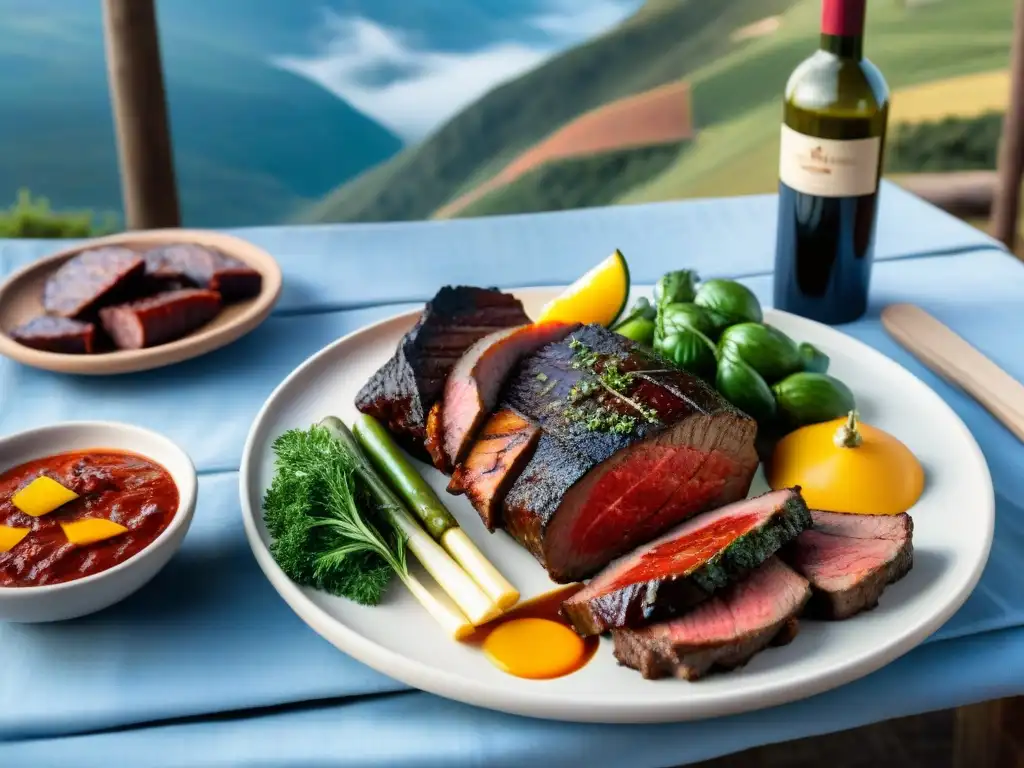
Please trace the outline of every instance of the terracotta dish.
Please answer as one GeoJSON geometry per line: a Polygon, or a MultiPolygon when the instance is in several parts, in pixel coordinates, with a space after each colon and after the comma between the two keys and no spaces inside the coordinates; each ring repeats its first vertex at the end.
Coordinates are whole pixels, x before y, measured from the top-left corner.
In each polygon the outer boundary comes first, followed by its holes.
{"type": "Polygon", "coordinates": [[[240,338],[258,326],[270,313],[280,294],[282,283],[281,269],[268,253],[252,244],[233,236],[211,231],[175,229],[129,232],[85,241],[21,268],[0,285],[0,354],[30,366],[63,373],[94,375],[112,375],[152,369],[183,361],[212,351],[240,338]],[[67,261],[85,250],[114,247],[130,248],[140,254],[158,247],[172,244],[205,246],[241,262],[260,273],[261,281],[259,293],[251,298],[226,305],[208,322],[184,337],[158,345],[137,349],[125,349],[88,354],[70,354],[45,351],[26,346],[11,337],[11,330],[44,313],[42,292],[47,279],[67,261]]]}

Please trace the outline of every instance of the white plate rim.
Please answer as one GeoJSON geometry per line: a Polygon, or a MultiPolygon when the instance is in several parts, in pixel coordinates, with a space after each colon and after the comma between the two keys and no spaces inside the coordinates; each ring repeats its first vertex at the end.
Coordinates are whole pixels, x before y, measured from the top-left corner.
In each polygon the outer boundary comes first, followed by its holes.
{"type": "MultiPolygon", "coordinates": [[[[325,640],[356,660],[410,687],[460,702],[506,713],[551,720],[613,724],[661,723],[712,718],[773,707],[821,694],[877,671],[911,651],[944,625],[968,599],[981,577],[990,555],[995,523],[995,494],[988,465],[973,435],[952,408],[920,378],[878,350],[835,328],[856,351],[873,357],[878,365],[897,369],[934,395],[938,404],[948,412],[985,480],[986,498],[978,500],[984,513],[983,552],[960,588],[950,596],[943,609],[908,630],[868,660],[851,660],[807,681],[762,692],[752,690],[702,703],[698,712],[684,699],[626,706],[602,702],[585,703],[569,694],[549,694],[539,687],[535,693],[496,689],[434,668],[383,647],[334,619],[328,612],[313,603],[280,569],[262,540],[255,521],[262,510],[259,501],[254,509],[248,487],[253,481],[262,424],[280,396],[296,380],[339,347],[361,335],[381,331],[388,325],[409,326],[422,310],[412,309],[375,321],[341,337],[304,360],[272,391],[256,416],[245,441],[239,471],[239,496],[246,538],[264,575],[297,616],[325,640]]],[[[778,310],[765,308],[766,322],[774,315],[784,316],[789,323],[819,327],[815,322],[778,310]]],[[[563,289],[554,285],[509,289],[516,296],[540,291],[554,296],[563,289]]]]}

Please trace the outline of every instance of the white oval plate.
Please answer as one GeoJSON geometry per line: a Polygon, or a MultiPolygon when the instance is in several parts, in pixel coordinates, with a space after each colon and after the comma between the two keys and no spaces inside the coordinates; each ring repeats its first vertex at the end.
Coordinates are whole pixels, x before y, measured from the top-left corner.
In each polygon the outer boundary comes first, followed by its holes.
{"type": "MultiPolygon", "coordinates": [[[[273,472],[272,440],[290,427],[304,428],[330,414],[352,422],[354,395],[374,371],[392,355],[401,336],[416,322],[418,311],[376,323],[339,340],[305,361],[270,395],[250,430],[240,468],[240,495],[246,533],[259,565],[278,592],[305,622],[336,647],[381,672],[414,687],[466,703],[522,715],[563,720],[630,723],[674,721],[718,716],[771,706],[817,694],[873,672],[915,647],[943,624],[965,601],[983,572],[994,528],[994,493],[986,462],[970,432],[938,395],[902,367],[871,348],[831,328],[778,311],[766,311],[766,320],[797,339],[815,344],[833,359],[831,371],[853,388],[863,419],[896,435],[920,457],[927,474],[926,490],[914,510],[915,566],[906,578],[887,589],[877,609],[847,621],[834,623],[802,622],[800,634],[790,645],[761,652],[746,667],[692,683],[675,680],[646,681],[636,672],[616,665],[607,639],[589,664],[572,676],[541,682],[510,677],[493,667],[478,649],[448,640],[414,599],[397,584],[381,606],[369,608],[292,584],[271,558],[260,504],[273,472]]],[[[447,496],[442,474],[421,464],[423,472],[482,551],[529,598],[555,587],[535,560],[502,532],[488,534],[464,497],[447,496]]],[[[514,290],[533,317],[557,288],[514,290]]],[[[752,495],[767,489],[759,472],[752,495]]]]}

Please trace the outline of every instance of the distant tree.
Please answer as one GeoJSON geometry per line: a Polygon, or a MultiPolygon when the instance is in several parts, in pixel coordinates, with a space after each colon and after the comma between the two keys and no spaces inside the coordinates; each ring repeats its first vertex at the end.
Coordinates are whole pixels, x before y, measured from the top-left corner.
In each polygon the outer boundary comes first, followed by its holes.
{"type": "Polygon", "coordinates": [[[24,189],[19,191],[16,202],[8,209],[0,211],[0,238],[80,238],[112,233],[117,229],[116,220],[113,215],[106,216],[101,223],[96,223],[96,216],[92,211],[56,212],[51,209],[48,199],[41,197],[33,197],[29,190],[24,189]]]}

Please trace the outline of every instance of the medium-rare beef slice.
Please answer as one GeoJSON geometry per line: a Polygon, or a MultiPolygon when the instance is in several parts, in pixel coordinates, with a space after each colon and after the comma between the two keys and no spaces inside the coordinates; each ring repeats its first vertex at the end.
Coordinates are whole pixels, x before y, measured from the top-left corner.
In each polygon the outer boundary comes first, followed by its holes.
{"type": "Polygon", "coordinates": [[[216,249],[196,244],[171,244],[152,249],[144,254],[146,277],[155,289],[172,290],[184,287],[198,287],[220,293],[224,304],[251,298],[259,293],[262,287],[262,274],[236,258],[230,257],[216,249]]]}
{"type": "Polygon", "coordinates": [[[625,338],[597,325],[583,327],[561,342],[548,345],[524,360],[506,388],[503,404],[539,424],[543,434],[534,455],[505,498],[504,527],[542,563],[556,582],[569,582],[588,577],[619,556],[698,513],[745,498],[759,462],[753,445],[757,424],[697,378],[662,361],[625,338]],[[581,355],[598,355],[595,371],[614,364],[620,376],[633,374],[626,393],[629,403],[609,393],[591,372],[580,369],[581,355]],[[594,423],[590,415],[599,416],[614,413],[612,425],[594,423]],[[637,405],[656,416],[653,422],[636,410],[637,405]],[[592,393],[571,403],[572,393],[592,393]]]}
{"type": "Polygon", "coordinates": [[[9,336],[25,346],[44,351],[67,354],[93,354],[95,347],[95,324],[62,317],[50,316],[41,316],[32,319],[10,331],[9,336]]]}
{"type": "Polygon", "coordinates": [[[731,669],[744,665],[757,653],[771,644],[780,645],[791,641],[797,633],[797,618],[812,594],[808,582],[774,556],[736,584],[679,618],[637,629],[618,629],[613,632],[614,654],[620,664],[639,670],[644,677],[650,679],[673,677],[696,681],[714,668],[731,669]]]}
{"type": "Polygon", "coordinates": [[[650,621],[661,621],[684,613],[759,566],[810,526],[810,513],[797,489],[781,489],[700,515],[610,565],[583,588],[563,603],[562,611],[581,635],[595,635],[614,628],[639,626],[650,621]]]}
{"type": "Polygon", "coordinates": [[[520,326],[501,330],[484,337],[471,346],[455,365],[447,379],[444,391],[442,412],[444,449],[448,465],[457,466],[467,455],[478,430],[497,404],[500,391],[513,368],[525,357],[532,354],[545,345],[562,340],[581,326],[577,323],[549,322],[520,326]]]}
{"type": "Polygon", "coordinates": [[[898,515],[859,515],[812,511],[813,527],[803,533],[782,551],[783,558],[812,584],[813,596],[808,608],[809,616],[827,619],[844,619],[874,607],[887,586],[903,577],[911,570],[913,562],[912,519],[906,513],[898,515]]]}
{"type": "Polygon", "coordinates": [[[104,328],[119,349],[138,349],[160,345],[181,338],[209,322],[218,314],[221,308],[220,295],[216,292],[199,289],[186,289],[161,294],[129,304],[105,308],[100,311],[100,317],[104,328]]]}
{"type": "Polygon", "coordinates": [[[418,322],[401,340],[395,353],[370,379],[357,394],[355,404],[358,409],[382,422],[407,450],[422,458],[429,458],[425,448],[427,417],[432,407],[441,398],[446,378],[456,363],[471,345],[492,332],[530,322],[519,299],[494,289],[446,286],[426,305],[418,322]]]}
{"type": "Polygon", "coordinates": [[[142,257],[127,248],[117,247],[108,247],[84,251],[69,259],[48,278],[44,285],[42,303],[47,314],[76,319],[93,320],[98,309],[137,298],[143,290],[144,264],[142,257]]]}
{"type": "Polygon", "coordinates": [[[506,494],[531,456],[540,437],[540,430],[535,424],[509,409],[501,409],[494,413],[483,426],[467,457],[454,472],[448,490],[454,494],[465,494],[487,528],[492,532],[502,526],[502,509],[506,494]]]}

